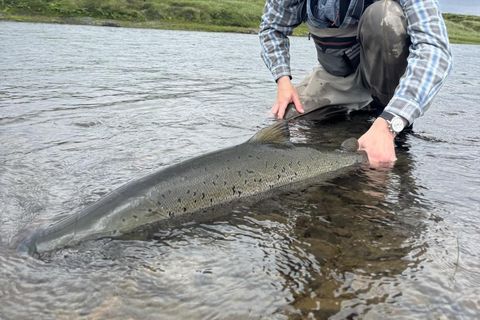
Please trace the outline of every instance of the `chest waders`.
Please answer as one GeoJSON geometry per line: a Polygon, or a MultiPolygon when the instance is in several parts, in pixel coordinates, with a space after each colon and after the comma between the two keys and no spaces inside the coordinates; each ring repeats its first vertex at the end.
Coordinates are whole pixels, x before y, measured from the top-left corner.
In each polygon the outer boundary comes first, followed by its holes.
{"type": "MultiPolygon", "coordinates": [[[[361,109],[370,104],[373,95],[384,106],[388,103],[393,95],[401,77],[406,70],[410,41],[406,31],[407,23],[402,7],[394,0],[351,0],[349,8],[342,23],[336,22],[341,27],[331,27],[323,20],[318,19],[325,27],[318,28],[307,22],[311,37],[314,41],[320,66],[317,67],[296,87],[306,113],[315,118],[314,112],[327,109],[342,109],[346,112],[361,109]],[[346,19],[349,23],[347,28],[346,19]]],[[[293,106],[287,109],[286,118],[298,115],[293,106]]],[[[310,0],[317,2],[323,0],[310,0]]]]}
{"type": "Polygon", "coordinates": [[[317,52],[317,58],[319,62],[324,68],[329,73],[336,76],[347,76],[355,72],[360,62],[360,45],[357,40],[358,28],[358,23],[364,10],[374,1],[372,0],[340,0],[339,12],[338,15],[339,25],[335,26],[335,22],[331,22],[332,27],[328,28],[318,28],[307,22],[309,35],[314,41],[317,52]],[[347,11],[350,19],[357,22],[356,24],[346,27],[342,27],[347,16],[347,11]],[[354,6],[350,9],[350,5],[354,6]]]}

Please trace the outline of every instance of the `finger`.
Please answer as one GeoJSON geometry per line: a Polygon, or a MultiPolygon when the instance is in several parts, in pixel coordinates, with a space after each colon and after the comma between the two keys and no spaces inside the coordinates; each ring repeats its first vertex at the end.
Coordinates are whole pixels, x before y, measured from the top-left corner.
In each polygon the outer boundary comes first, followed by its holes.
{"type": "Polygon", "coordinates": [[[394,166],[394,161],[380,161],[382,162],[377,162],[377,168],[393,168],[394,166]]]}
{"type": "Polygon", "coordinates": [[[362,138],[359,138],[358,141],[358,151],[365,151],[366,153],[366,150],[364,146],[362,138]]]}
{"type": "Polygon", "coordinates": [[[272,106],[271,111],[272,114],[275,118],[278,112],[278,103],[276,103],[272,106]]]}
{"type": "Polygon", "coordinates": [[[372,169],[377,169],[382,167],[381,163],[375,160],[373,160],[369,159],[369,167],[372,169]]]}
{"type": "Polygon", "coordinates": [[[294,94],[292,99],[297,111],[300,113],[304,113],[303,105],[302,104],[299,98],[298,94],[294,94]]]}
{"type": "Polygon", "coordinates": [[[279,105],[277,117],[277,119],[283,119],[283,118],[285,114],[285,110],[288,104],[289,103],[283,103],[279,104],[279,105]]]}

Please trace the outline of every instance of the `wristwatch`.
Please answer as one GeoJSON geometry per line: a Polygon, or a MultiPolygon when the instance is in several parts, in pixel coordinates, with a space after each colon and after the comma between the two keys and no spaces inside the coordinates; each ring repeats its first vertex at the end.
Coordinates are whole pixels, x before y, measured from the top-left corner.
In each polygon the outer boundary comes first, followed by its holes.
{"type": "Polygon", "coordinates": [[[406,126],[406,122],[402,117],[398,116],[384,110],[380,116],[379,116],[387,121],[390,131],[395,135],[399,134],[404,128],[406,126]]]}

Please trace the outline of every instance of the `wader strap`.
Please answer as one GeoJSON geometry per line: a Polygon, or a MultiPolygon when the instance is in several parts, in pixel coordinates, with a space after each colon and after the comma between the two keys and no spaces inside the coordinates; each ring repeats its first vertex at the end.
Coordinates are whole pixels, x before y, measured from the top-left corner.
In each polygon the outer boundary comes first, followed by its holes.
{"type": "Polygon", "coordinates": [[[317,45],[324,49],[345,49],[350,47],[356,43],[357,43],[357,38],[356,36],[350,37],[321,37],[311,34],[311,36],[313,39],[316,45],[317,45]]]}
{"type": "Polygon", "coordinates": [[[339,25],[341,25],[342,24],[344,20],[348,9],[351,1],[349,0],[340,0],[340,5],[339,12],[340,20],[339,25]]]}

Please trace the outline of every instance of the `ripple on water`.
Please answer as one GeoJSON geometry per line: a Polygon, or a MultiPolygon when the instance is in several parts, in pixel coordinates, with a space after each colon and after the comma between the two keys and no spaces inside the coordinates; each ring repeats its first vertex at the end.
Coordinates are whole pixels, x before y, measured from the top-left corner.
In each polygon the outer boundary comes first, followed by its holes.
{"type": "MultiPolygon", "coordinates": [[[[231,216],[210,223],[185,226],[170,230],[160,230],[151,240],[97,240],[47,255],[40,260],[23,257],[0,245],[0,318],[174,319],[223,318],[323,319],[368,318],[477,318],[479,307],[479,195],[479,176],[476,164],[479,152],[477,93],[479,68],[477,47],[453,46],[457,62],[454,71],[425,117],[415,123],[414,132],[399,142],[397,163],[393,171],[367,170],[295,192],[279,194],[249,206],[236,208],[231,216]]],[[[274,95],[271,79],[259,60],[244,57],[259,57],[257,36],[156,30],[118,29],[0,22],[0,38],[9,50],[0,61],[0,151],[0,235],[4,244],[25,228],[71,214],[124,183],[165,166],[211,151],[246,141],[259,128],[271,123],[265,119],[274,95]]],[[[336,148],[344,138],[360,136],[370,124],[364,115],[351,115],[351,121],[332,123],[298,122],[291,130],[293,140],[336,148]]],[[[293,72],[307,72],[316,58],[310,41],[292,37],[293,72]]]]}

